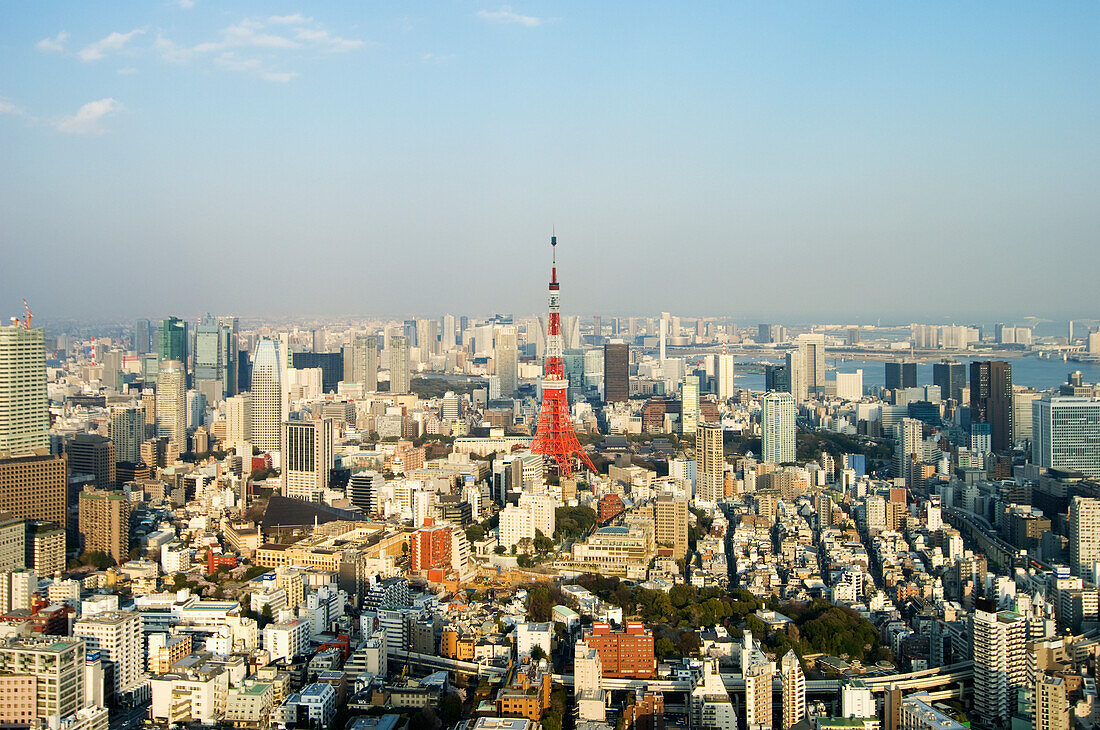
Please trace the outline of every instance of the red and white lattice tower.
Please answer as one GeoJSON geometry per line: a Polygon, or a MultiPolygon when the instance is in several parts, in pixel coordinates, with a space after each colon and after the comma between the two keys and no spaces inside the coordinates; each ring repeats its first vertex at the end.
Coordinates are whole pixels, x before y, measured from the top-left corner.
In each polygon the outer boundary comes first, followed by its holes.
{"type": "Polygon", "coordinates": [[[556,463],[558,473],[568,478],[572,477],[575,458],[596,473],[595,467],[581,447],[572,425],[568,399],[568,381],[564,374],[563,351],[559,306],[559,284],[556,277],[556,236],[552,236],[552,274],[549,286],[549,315],[547,331],[546,352],[542,384],[542,401],[536,434],[531,446],[531,452],[551,457],[556,463]]]}

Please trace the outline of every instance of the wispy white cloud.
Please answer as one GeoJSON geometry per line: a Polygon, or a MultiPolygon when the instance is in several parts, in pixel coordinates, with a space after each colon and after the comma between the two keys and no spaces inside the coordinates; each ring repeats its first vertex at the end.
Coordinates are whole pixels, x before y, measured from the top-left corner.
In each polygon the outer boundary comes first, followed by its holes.
{"type": "Polygon", "coordinates": [[[126,33],[113,32],[104,38],[81,49],[77,54],[83,62],[89,62],[103,59],[109,54],[123,52],[126,48],[128,43],[135,37],[145,33],[144,29],[139,28],[126,33]]]}
{"type": "Polygon", "coordinates": [[[347,39],[331,34],[327,30],[317,29],[300,29],[295,36],[298,40],[311,45],[325,52],[345,52],[365,47],[364,41],[356,39],[347,39]]]}
{"type": "Polygon", "coordinates": [[[295,13],[290,15],[278,16],[270,16],[267,20],[268,23],[282,25],[305,25],[313,22],[313,17],[304,17],[299,13],[295,13]]]}
{"type": "Polygon", "coordinates": [[[193,8],[195,4],[195,0],[177,0],[177,5],[182,9],[189,9],[193,8]]]}
{"type": "Polygon", "coordinates": [[[514,12],[510,6],[504,4],[500,9],[495,11],[485,10],[478,11],[477,16],[482,19],[490,22],[506,24],[518,24],[528,27],[536,27],[542,24],[543,20],[537,17],[524,15],[514,12]]]}
{"type": "Polygon", "coordinates": [[[103,118],[120,110],[122,106],[118,101],[112,98],[106,98],[84,104],[74,115],[54,120],[53,127],[62,133],[80,135],[102,135],[106,130],[99,124],[103,118]]]}
{"type": "Polygon", "coordinates": [[[206,59],[227,70],[250,74],[262,79],[278,83],[285,83],[301,76],[298,72],[278,69],[289,59],[294,59],[304,52],[325,53],[340,53],[366,47],[364,40],[344,38],[325,29],[308,17],[296,14],[244,19],[221,30],[217,38],[192,45],[182,45],[159,34],[152,47],[163,60],[174,63],[184,63],[206,59]]]}
{"type": "Polygon", "coordinates": [[[430,65],[444,65],[449,63],[457,57],[453,54],[446,54],[424,53],[421,58],[422,63],[430,65]]]}
{"type": "Polygon", "coordinates": [[[126,67],[122,67],[117,70],[117,74],[122,75],[137,75],[138,71],[135,67],[130,66],[126,67]]]}
{"type": "Polygon", "coordinates": [[[65,44],[70,35],[67,31],[61,30],[55,37],[42,39],[36,44],[36,48],[40,51],[45,52],[63,52],[65,49],[65,44]]]}
{"type": "Polygon", "coordinates": [[[10,100],[0,97],[0,115],[13,116],[23,116],[25,113],[23,109],[10,100]]]}

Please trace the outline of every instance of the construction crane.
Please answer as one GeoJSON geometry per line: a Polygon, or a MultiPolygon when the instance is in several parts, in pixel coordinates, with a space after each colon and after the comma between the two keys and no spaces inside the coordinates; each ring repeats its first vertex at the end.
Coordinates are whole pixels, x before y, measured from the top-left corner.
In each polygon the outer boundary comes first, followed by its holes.
{"type": "Polygon", "coordinates": [[[22,300],[25,311],[25,316],[23,320],[23,325],[25,329],[31,329],[32,313],[31,309],[30,309],[26,299],[25,298],[22,300]]]}

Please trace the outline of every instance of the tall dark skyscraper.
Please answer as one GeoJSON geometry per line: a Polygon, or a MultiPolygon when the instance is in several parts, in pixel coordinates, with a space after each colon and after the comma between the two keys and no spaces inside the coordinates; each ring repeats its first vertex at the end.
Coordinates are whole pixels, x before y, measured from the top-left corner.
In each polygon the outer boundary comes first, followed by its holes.
{"type": "Polygon", "coordinates": [[[768,392],[791,392],[791,388],[790,373],[785,365],[765,365],[765,390],[768,392]]]}
{"type": "Polygon", "coordinates": [[[917,387],[917,367],[915,362],[887,362],[885,365],[885,388],[889,390],[895,390],[903,388],[917,387]]]}
{"type": "Polygon", "coordinates": [[[970,363],[970,400],[971,420],[975,422],[988,423],[991,429],[991,447],[994,452],[998,453],[1010,450],[1014,443],[1014,431],[1011,365],[1005,361],[982,361],[970,363]]]}
{"type": "Polygon", "coordinates": [[[626,402],[629,398],[629,345],[624,343],[609,343],[604,345],[604,402],[626,402]]]}
{"type": "Polygon", "coordinates": [[[933,363],[933,384],[940,387],[941,397],[948,398],[961,402],[963,389],[966,385],[966,368],[962,363],[952,362],[933,363]]]}
{"type": "Polygon", "coordinates": [[[152,350],[152,336],[151,324],[149,320],[143,318],[136,320],[133,335],[133,347],[138,355],[142,355],[152,350]]]}

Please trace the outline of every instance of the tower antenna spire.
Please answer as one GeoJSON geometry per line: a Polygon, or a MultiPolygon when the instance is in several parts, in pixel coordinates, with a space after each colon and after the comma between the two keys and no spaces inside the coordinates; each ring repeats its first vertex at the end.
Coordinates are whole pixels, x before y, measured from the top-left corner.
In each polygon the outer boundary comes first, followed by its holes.
{"type": "Polygon", "coordinates": [[[549,287],[549,303],[545,361],[542,382],[542,399],[538,424],[535,437],[531,445],[531,452],[551,457],[555,462],[558,473],[568,478],[572,476],[575,460],[579,460],[585,466],[595,472],[595,467],[580,445],[571,422],[568,395],[569,382],[564,373],[563,350],[559,305],[559,284],[556,277],[556,233],[552,232],[551,242],[552,252],[552,275],[549,287]]]}

